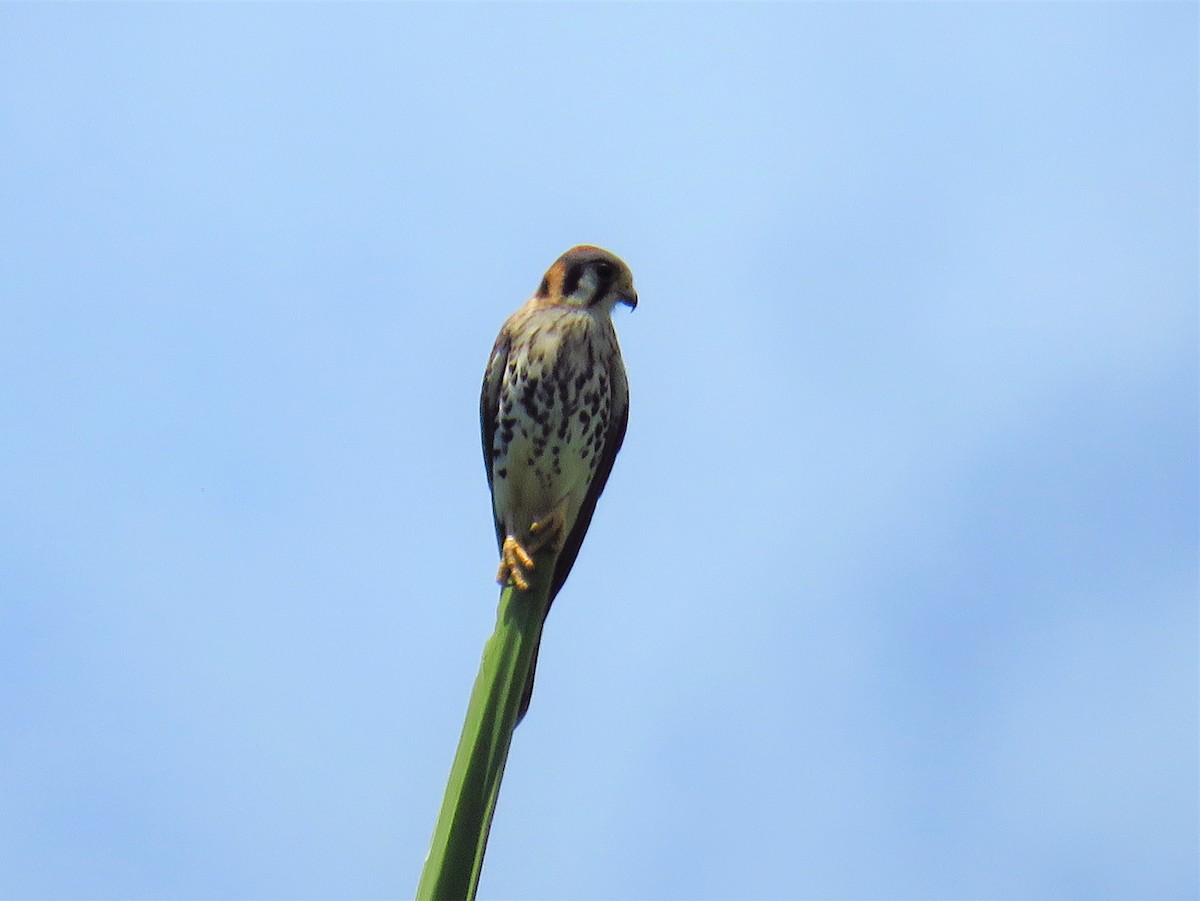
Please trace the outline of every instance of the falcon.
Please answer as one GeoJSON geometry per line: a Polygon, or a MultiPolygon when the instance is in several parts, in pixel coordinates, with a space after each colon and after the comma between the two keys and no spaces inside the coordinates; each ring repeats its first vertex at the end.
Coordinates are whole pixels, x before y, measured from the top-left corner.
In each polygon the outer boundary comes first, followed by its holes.
{"type": "MultiPolygon", "coordinates": [[[[628,383],[611,315],[618,302],[636,309],[637,297],[629,267],[609,250],[582,244],[563,253],[547,271],[534,295],[504,323],[490,356],[483,383],[480,410],[483,451],[500,555],[497,581],[526,591],[534,554],[549,547],[556,555],[548,602],[552,602],[570,572],[625,435],[628,416],[628,383]]],[[[536,650],[517,719],[523,717],[531,700],[536,650]]]]}

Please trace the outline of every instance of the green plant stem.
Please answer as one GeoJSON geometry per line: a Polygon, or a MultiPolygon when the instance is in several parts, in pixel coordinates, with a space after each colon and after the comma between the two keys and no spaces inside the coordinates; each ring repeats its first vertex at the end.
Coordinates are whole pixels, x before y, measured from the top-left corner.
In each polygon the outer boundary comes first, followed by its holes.
{"type": "Polygon", "coordinates": [[[508,585],[501,591],[495,631],[485,646],[482,662],[471,694],[466,718],[431,844],[416,894],[418,901],[464,901],[475,898],[492,818],[523,692],[544,622],[555,555],[549,551],[534,555],[535,564],[527,591],[508,585]]]}

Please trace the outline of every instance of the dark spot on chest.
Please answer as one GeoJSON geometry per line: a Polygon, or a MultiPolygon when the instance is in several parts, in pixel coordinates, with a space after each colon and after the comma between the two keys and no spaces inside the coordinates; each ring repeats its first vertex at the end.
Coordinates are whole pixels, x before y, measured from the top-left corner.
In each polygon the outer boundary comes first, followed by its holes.
{"type": "Polygon", "coordinates": [[[506,446],[513,441],[516,422],[516,417],[505,416],[500,419],[500,424],[499,435],[501,444],[506,446]]]}
{"type": "Polygon", "coordinates": [[[528,416],[536,421],[540,421],[535,400],[540,383],[538,378],[528,378],[522,384],[519,401],[528,416]]]}

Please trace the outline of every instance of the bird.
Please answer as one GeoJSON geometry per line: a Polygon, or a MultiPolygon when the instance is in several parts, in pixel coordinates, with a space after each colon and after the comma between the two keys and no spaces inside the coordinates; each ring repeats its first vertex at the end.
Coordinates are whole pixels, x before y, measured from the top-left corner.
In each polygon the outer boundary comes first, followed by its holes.
{"type": "MultiPolygon", "coordinates": [[[[611,315],[618,303],[636,309],[638,298],[629,266],[612,252],[593,245],[578,245],[564,252],[546,272],[533,296],[506,320],[496,340],[485,371],[480,404],[482,446],[500,557],[497,582],[527,591],[535,553],[550,547],[556,554],[546,612],[561,589],[573,565],[625,435],[630,401],[627,376],[611,315]]],[[[531,699],[537,656],[536,647],[516,720],[523,719],[531,699]]]]}

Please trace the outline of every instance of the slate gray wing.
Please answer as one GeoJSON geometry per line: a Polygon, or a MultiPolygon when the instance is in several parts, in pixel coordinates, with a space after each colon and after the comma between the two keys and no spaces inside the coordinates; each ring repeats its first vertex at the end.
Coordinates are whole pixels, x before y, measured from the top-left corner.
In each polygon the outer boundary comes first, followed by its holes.
{"type": "Polygon", "coordinates": [[[502,546],[504,539],[504,526],[497,514],[495,507],[493,479],[493,449],[495,433],[498,425],[501,389],[511,343],[506,326],[501,332],[494,346],[486,369],[481,393],[480,414],[482,448],[489,490],[492,496],[492,504],[498,547],[502,546]]]}

